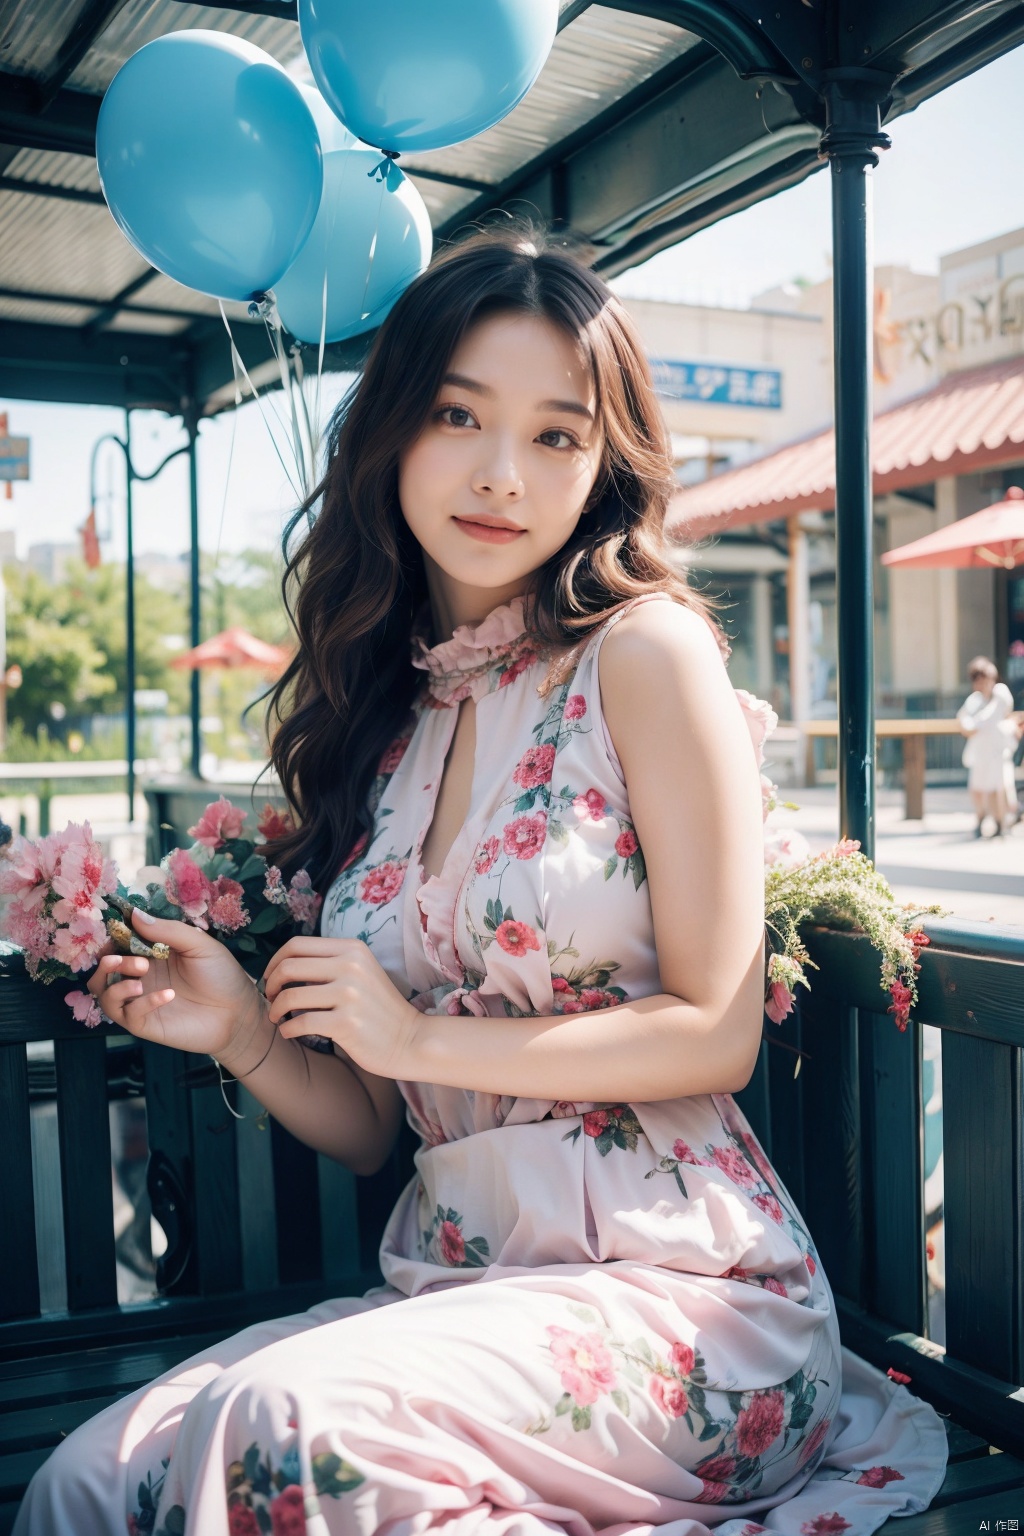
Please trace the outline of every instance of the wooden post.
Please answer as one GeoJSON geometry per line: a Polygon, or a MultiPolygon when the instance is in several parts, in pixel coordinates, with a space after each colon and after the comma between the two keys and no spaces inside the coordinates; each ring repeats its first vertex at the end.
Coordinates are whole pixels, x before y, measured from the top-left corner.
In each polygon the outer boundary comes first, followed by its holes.
{"type": "Polygon", "coordinates": [[[924,734],[910,734],[902,737],[903,753],[905,809],[904,816],[905,820],[922,820],[924,815],[924,802],[926,747],[926,740],[924,734]]]}

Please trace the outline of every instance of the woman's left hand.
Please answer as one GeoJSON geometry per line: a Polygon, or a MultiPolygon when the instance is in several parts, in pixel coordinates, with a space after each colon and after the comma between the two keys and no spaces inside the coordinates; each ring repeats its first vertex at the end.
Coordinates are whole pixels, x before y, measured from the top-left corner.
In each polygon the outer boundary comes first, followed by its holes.
{"type": "Polygon", "coordinates": [[[263,975],[270,1018],[284,1038],[313,1034],[325,1036],[342,1048],[359,1067],[383,1077],[400,1079],[412,1076],[411,1050],[424,1016],[399,993],[366,944],[358,940],[311,936],[293,936],[276,952],[263,975]]]}

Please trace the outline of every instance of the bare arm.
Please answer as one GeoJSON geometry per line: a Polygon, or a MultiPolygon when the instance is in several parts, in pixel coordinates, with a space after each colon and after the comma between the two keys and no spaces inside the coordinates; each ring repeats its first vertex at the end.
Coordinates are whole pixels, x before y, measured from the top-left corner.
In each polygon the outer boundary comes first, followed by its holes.
{"type": "Polygon", "coordinates": [[[404,1104],[396,1082],[363,1070],[344,1054],[331,1055],[306,1049],[298,1040],[283,1038],[268,1017],[268,1003],[253,989],[252,1029],[246,1031],[244,1048],[220,1059],[228,1071],[244,1077],[245,1088],[287,1129],[302,1142],[362,1176],[378,1171],[389,1156],[400,1128],[404,1104]]]}

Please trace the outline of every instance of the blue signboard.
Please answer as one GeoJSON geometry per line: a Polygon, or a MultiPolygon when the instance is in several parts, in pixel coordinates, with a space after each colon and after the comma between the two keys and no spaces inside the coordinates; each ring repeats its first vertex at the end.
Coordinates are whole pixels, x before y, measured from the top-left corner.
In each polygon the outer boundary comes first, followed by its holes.
{"type": "Polygon", "coordinates": [[[656,392],[664,399],[701,401],[712,403],[772,409],[782,409],[782,372],[774,369],[757,369],[721,364],[652,359],[651,366],[656,392]]]}
{"type": "Polygon", "coordinates": [[[29,480],[29,439],[21,437],[13,437],[3,434],[0,438],[0,481],[29,480]]]}

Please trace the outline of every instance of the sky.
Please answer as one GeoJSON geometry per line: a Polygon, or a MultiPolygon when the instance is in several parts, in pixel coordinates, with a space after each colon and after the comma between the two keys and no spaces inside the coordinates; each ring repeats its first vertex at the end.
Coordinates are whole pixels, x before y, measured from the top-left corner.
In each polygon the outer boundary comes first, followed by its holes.
{"type": "MultiPolygon", "coordinates": [[[[1024,179],[1019,172],[1019,147],[1024,140],[1024,48],[1018,48],[888,125],[893,144],[873,174],[875,258],[879,264],[899,263],[923,272],[937,272],[940,255],[1024,226],[1024,179]]],[[[830,261],[829,171],[826,167],[806,181],[696,235],[613,280],[619,295],[746,307],[759,292],[802,276],[814,282],[828,276],[830,261]]],[[[258,405],[250,404],[201,425],[199,449],[200,538],[204,548],[228,552],[253,545],[266,548],[278,541],[285,520],[296,501],[258,405]]],[[[14,528],[19,557],[32,542],[73,540],[89,506],[89,465],[93,444],[103,433],[124,431],[124,413],[112,409],[45,405],[0,399],[11,433],[31,438],[31,481],[15,485],[13,501],[0,500],[0,530],[14,528]]],[[[152,485],[135,487],[134,518],[136,552],[176,553],[188,546],[188,486],[186,460],[174,461],[152,485]]],[[[114,534],[103,555],[124,558],[124,466],[118,449],[106,444],[98,457],[99,524],[114,534]]],[[[133,413],[133,458],[144,474],[185,439],[180,426],[154,413],[133,413]]],[[[346,379],[326,375],[321,398],[324,422],[342,393],[346,379]]],[[[278,434],[284,458],[289,458],[283,435],[278,434]]]]}

